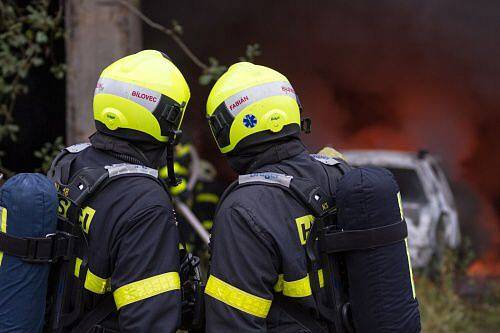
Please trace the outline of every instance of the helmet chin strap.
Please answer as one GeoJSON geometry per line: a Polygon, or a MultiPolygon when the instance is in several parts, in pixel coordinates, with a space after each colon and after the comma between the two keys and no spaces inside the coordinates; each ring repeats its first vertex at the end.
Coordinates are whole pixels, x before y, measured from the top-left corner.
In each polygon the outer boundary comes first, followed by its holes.
{"type": "Polygon", "coordinates": [[[167,168],[168,174],[168,186],[176,186],[182,181],[176,177],[174,169],[174,148],[179,142],[182,135],[182,130],[173,130],[170,134],[167,143],[166,147],[163,153],[162,152],[161,160],[165,160],[167,168]]]}

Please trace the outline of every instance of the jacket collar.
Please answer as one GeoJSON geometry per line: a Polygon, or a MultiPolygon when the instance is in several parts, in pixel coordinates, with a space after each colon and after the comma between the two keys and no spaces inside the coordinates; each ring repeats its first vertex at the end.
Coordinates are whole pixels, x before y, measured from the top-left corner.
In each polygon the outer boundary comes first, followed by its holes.
{"type": "Polygon", "coordinates": [[[297,138],[292,138],[283,142],[274,142],[243,151],[240,153],[233,155],[228,155],[228,161],[232,168],[239,174],[250,173],[266,165],[278,163],[279,162],[293,157],[307,151],[301,140],[297,138]]]}
{"type": "Polygon", "coordinates": [[[89,137],[90,142],[94,148],[98,149],[126,162],[131,163],[126,157],[131,157],[141,164],[148,167],[157,168],[161,166],[161,159],[166,147],[164,144],[150,143],[134,143],[98,132],[96,132],[89,137]]]}

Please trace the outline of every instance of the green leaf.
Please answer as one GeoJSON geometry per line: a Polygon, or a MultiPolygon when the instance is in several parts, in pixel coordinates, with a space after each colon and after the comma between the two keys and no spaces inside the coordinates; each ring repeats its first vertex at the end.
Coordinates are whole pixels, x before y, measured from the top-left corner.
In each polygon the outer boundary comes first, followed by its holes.
{"type": "Polygon", "coordinates": [[[48,40],[48,38],[45,32],[41,31],[38,31],[35,38],[36,42],[42,44],[46,43],[48,40]]]}
{"type": "Polygon", "coordinates": [[[209,84],[212,80],[212,75],[210,74],[202,74],[201,76],[200,74],[199,81],[198,79],[200,85],[204,85],[204,86],[209,84]]]}
{"type": "Polygon", "coordinates": [[[32,60],[32,64],[35,66],[39,66],[43,64],[44,62],[44,60],[43,59],[38,57],[34,57],[32,60]]]}

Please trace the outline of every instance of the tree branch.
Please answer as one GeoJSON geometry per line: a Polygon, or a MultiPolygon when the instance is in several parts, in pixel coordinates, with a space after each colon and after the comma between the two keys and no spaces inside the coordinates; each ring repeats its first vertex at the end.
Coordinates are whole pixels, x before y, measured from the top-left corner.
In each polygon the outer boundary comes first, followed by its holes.
{"type": "Polygon", "coordinates": [[[209,66],[200,60],[183,41],[176,32],[158,23],[153,21],[145,15],[138,9],[129,2],[125,0],[113,0],[116,2],[127,8],[129,11],[138,17],[145,23],[149,26],[169,36],[196,65],[205,71],[208,70],[209,66]]]}

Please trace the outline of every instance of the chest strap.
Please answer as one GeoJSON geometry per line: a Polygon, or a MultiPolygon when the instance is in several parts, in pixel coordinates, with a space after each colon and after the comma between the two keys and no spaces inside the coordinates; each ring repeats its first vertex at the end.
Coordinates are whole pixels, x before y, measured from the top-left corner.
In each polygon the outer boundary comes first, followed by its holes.
{"type": "Polygon", "coordinates": [[[68,260],[72,256],[75,243],[75,237],[68,233],[64,232],[58,232],[42,237],[37,238],[33,237],[17,237],[0,231],[0,250],[6,254],[17,257],[26,262],[31,263],[38,263],[42,264],[47,263],[51,263],[60,259],[68,260]]]}

